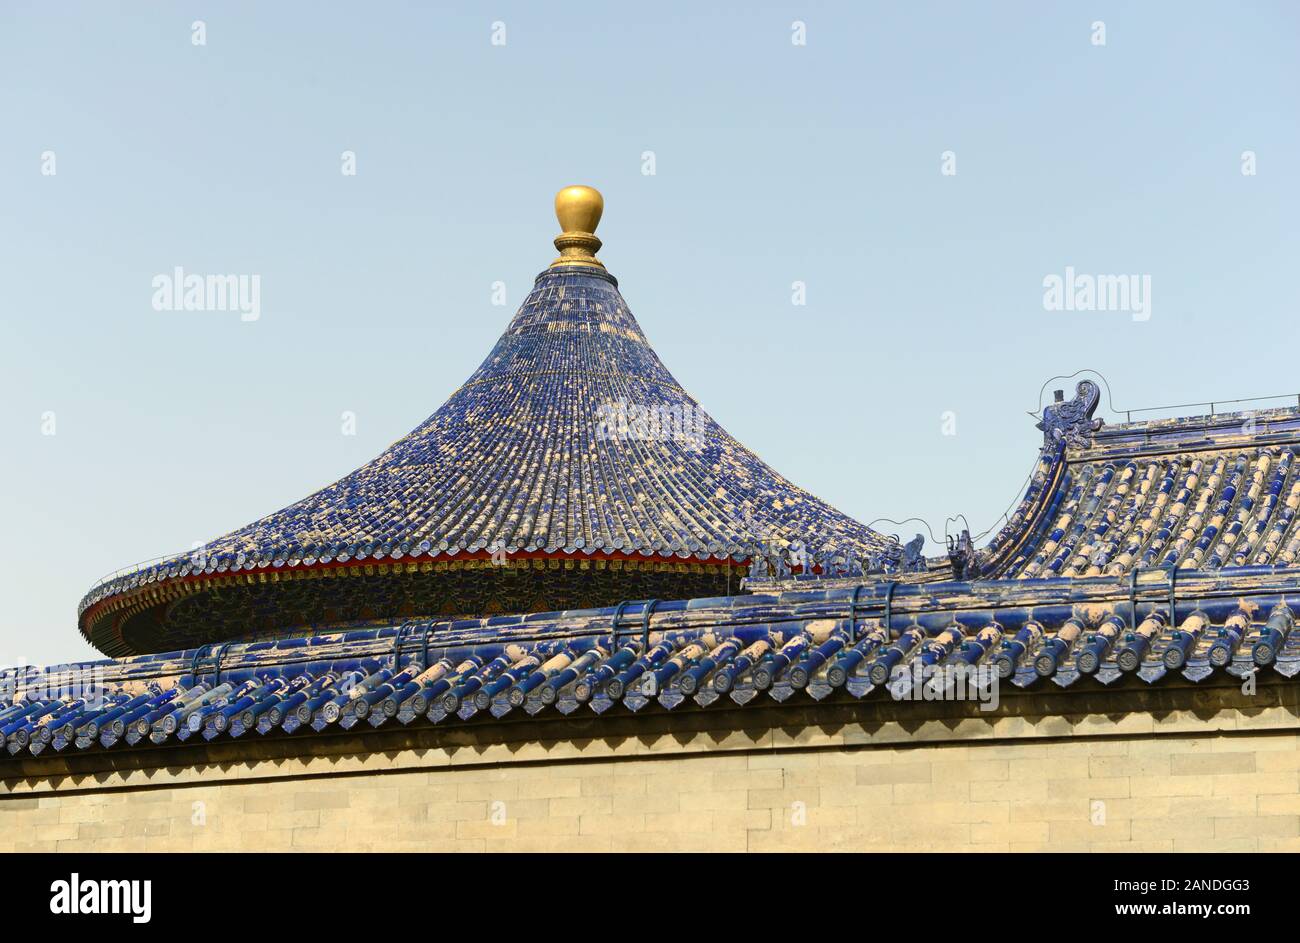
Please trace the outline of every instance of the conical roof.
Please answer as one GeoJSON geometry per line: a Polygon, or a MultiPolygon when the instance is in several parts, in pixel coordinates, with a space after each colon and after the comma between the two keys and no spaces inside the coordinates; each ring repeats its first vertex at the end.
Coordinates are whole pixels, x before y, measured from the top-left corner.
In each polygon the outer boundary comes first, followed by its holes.
{"type": "MultiPolygon", "coordinates": [[[[783,478],[707,416],[660,361],[620,293],[615,279],[594,257],[600,197],[588,188],[569,188],[556,201],[564,232],[556,241],[562,256],[541,275],[487,358],[436,413],[370,463],[301,501],[209,543],[197,554],[179,557],[97,587],[83,603],[82,628],[95,643],[113,653],[136,648],[120,623],[114,629],[101,618],[107,609],[153,612],[145,637],[165,637],[171,615],[155,605],[105,607],[104,602],[134,591],[157,595],[161,584],[198,583],[200,589],[179,589],[177,598],[204,595],[203,581],[230,575],[300,574],[305,570],[363,564],[419,573],[422,563],[472,560],[518,567],[523,559],[633,561],[690,565],[716,579],[724,566],[741,563],[765,540],[791,541],[862,555],[885,548],[886,539],[783,478]]],[[[396,615],[380,604],[362,608],[294,606],[282,614],[283,623],[396,615]]],[[[274,631],[274,595],[260,592],[261,631],[274,631]]],[[[458,615],[483,614],[453,603],[442,603],[458,615]]],[[[205,634],[201,618],[190,620],[188,635],[205,634]]],[[[234,628],[211,626],[214,640],[234,628]]],[[[602,593],[578,601],[604,605],[602,593]]],[[[551,595],[542,591],[540,601],[559,609],[551,595]]]]}

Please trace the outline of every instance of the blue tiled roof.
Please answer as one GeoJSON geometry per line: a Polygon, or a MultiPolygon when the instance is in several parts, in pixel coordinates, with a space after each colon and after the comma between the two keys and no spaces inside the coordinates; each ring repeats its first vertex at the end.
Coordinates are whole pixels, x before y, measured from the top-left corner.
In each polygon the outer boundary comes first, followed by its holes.
{"type": "Polygon", "coordinates": [[[965,669],[976,670],[967,683],[1100,690],[1118,685],[1190,685],[1216,677],[1300,675],[1300,634],[1295,631],[1295,602],[1299,593],[1300,409],[1096,427],[1084,412],[1071,421],[1088,422],[1086,434],[1050,427],[1023,500],[962,580],[945,579],[941,565],[919,573],[880,574],[762,587],[755,594],[444,622],[382,620],[342,631],[5,674],[0,730],[10,754],[88,750],[204,737],[284,736],[299,730],[394,724],[458,724],[489,717],[695,709],[788,701],[942,697],[965,669]]]}
{"type": "Polygon", "coordinates": [[[1289,678],[1300,672],[1300,642],[1290,604],[1300,583],[1293,569],[1258,567],[1183,575],[1174,586],[1158,573],[1133,581],[1108,577],[1009,580],[978,583],[890,584],[660,603],[636,602],[613,609],[521,615],[447,623],[416,622],[359,628],[329,636],[207,646],[198,650],[0,674],[0,735],[10,756],[182,742],[408,724],[450,725],[506,716],[695,709],[767,703],[875,698],[942,700],[962,684],[970,701],[994,685],[1106,688],[1115,684],[1198,683],[1218,674],[1240,677],[1259,670],[1289,678]]]}
{"type": "Polygon", "coordinates": [[[507,554],[618,556],[675,561],[743,561],[762,540],[797,540],[861,557],[884,547],[884,538],[781,477],[703,412],[658,359],[609,274],[589,266],[557,266],[544,271],[486,360],[435,414],[373,461],[302,501],[211,542],[197,554],[177,556],[98,585],[82,600],[80,612],[116,594],[187,577],[317,566],[348,561],[382,562],[444,560],[487,554],[498,543],[507,554]]]}
{"type": "MultiPolygon", "coordinates": [[[[1023,498],[990,543],[972,553],[966,578],[1034,580],[1058,577],[1125,576],[1135,571],[1176,568],[1180,571],[1211,571],[1257,567],[1293,568],[1300,565],[1300,409],[1290,408],[1101,426],[1079,411],[1087,435],[1047,435],[1023,498]]],[[[789,579],[750,580],[746,585],[766,592],[807,580],[833,586],[849,582],[831,571],[789,579]]],[[[941,580],[954,574],[949,562],[935,558],[917,572],[896,575],[909,582],[941,580]]]]}
{"type": "Polygon", "coordinates": [[[1000,558],[983,572],[1003,578],[1122,576],[1134,570],[1176,567],[1190,572],[1266,566],[1295,567],[1300,557],[1300,466],[1295,457],[1300,445],[1300,410],[1286,409],[1113,426],[1098,432],[1083,446],[1049,452],[1035,475],[1035,483],[1049,483],[1026,498],[1035,508],[1024,516],[1019,534],[1007,534],[987,555],[1000,558]]]}

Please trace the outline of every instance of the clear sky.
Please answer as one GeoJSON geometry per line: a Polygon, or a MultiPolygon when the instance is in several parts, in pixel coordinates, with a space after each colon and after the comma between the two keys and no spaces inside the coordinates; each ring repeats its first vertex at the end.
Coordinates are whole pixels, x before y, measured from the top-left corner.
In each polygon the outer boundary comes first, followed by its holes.
{"type": "Polygon", "coordinates": [[[486,5],[274,3],[0,3],[0,434],[4,521],[0,543],[0,664],[90,657],[76,630],[75,604],[105,572],[210,539],[293,501],[365,462],[428,416],[478,365],[553,252],[552,194],[566,183],[594,184],[606,197],[602,256],[665,364],[716,419],[783,474],[858,518],[923,516],[941,536],[946,516],[963,513],[979,533],[1012,504],[1041,442],[1030,416],[1045,380],[1087,368],[1102,371],[1120,409],[1300,391],[1291,363],[1298,337],[1300,6],[1289,3],[502,3],[486,5]],[[261,315],[154,310],[152,279],[179,266],[192,273],[259,275],[261,315]],[[1150,276],[1150,319],[1124,311],[1047,311],[1043,279],[1077,273],[1150,276]],[[342,152],[355,153],[356,175],[342,174],[342,152]],[[505,283],[507,306],[492,305],[495,281],[505,283]],[[806,305],[792,304],[793,282],[806,284],[806,305]],[[344,411],[355,415],[356,435],[342,435],[344,411]]]}

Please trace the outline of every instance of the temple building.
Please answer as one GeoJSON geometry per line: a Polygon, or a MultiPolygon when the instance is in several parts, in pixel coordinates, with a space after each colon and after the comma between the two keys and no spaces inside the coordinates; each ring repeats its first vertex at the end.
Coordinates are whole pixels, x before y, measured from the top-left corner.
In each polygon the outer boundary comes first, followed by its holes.
{"type": "Polygon", "coordinates": [[[1108,425],[1095,417],[1100,391],[1087,379],[1041,411],[1042,441],[1023,498],[993,539],[978,548],[965,531],[937,558],[871,530],[783,478],[707,416],[661,363],[597,255],[602,199],[591,187],[568,187],[557,196],[558,252],[480,367],[429,419],[370,463],[300,502],[187,553],[129,571],[93,587],[79,605],[79,629],[105,660],[6,670],[0,680],[0,850],[501,850],[1276,850],[1300,847],[1300,729],[1293,678],[1300,670],[1294,607],[1300,587],[1300,407],[1108,425]]]}
{"type": "Polygon", "coordinates": [[[887,548],[887,540],[781,477],[717,425],[683,389],[657,356],[596,253],[603,199],[592,187],[562,189],[556,199],[559,257],[542,273],[488,357],[435,414],[373,461],[325,489],[201,548],[95,586],[80,606],[82,635],[105,654],[117,657],[212,642],[315,632],[363,619],[458,618],[615,605],[625,598],[716,596],[738,588],[744,565],[763,545],[816,540],[806,553],[833,552],[862,559],[887,548]]]}

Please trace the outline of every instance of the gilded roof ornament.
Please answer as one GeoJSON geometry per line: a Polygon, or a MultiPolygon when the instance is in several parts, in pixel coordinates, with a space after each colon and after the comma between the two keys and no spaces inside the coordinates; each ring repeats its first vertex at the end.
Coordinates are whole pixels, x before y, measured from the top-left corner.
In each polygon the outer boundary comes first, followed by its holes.
{"type": "Polygon", "coordinates": [[[602,195],[594,188],[575,184],[560,190],[555,197],[555,211],[562,230],[561,234],[554,239],[554,245],[561,254],[551,265],[584,265],[605,268],[595,255],[602,245],[601,240],[593,235],[602,215],[604,204],[602,195]]]}

